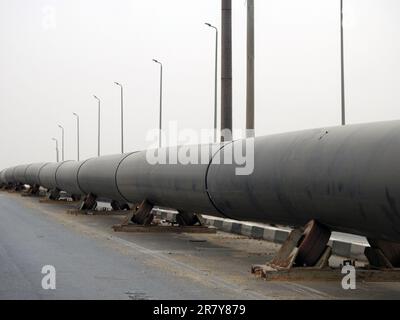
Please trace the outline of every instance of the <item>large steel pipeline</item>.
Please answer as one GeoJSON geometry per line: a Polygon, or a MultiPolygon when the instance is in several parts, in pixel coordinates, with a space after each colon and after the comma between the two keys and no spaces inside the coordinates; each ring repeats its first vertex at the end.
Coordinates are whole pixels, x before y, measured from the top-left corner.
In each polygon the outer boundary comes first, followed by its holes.
{"type": "Polygon", "coordinates": [[[79,189],[83,191],[84,194],[92,194],[101,199],[108,199],[124,203],[128,201],[121,195],[118,187],[116,177],[117,172],[120,165],[125,159],[132,154],[125,154],[123,155],[118,155],[106,156],[90,159],[83,163],[78,172],[78,183],[79,189]]]}
{"type": "MultiPolygon", "coordinates": [[[[210,201],[206,186],[206,181],[207,171],[212,158],[212,150],[220,150],[221,146],[203,145],[199,146],[194,146],[174,147],[161,149],[160,153],[168,155],[176,154],[182,149],[187,149],[189,153],[197,155],[193,162],[201,164],[163,164],[154,165],[149,163],[146,158],[147,151],[144,151],[132,154],[128,157],[120,164],[116,177],[117,185],[123,197],[130,203],[140,203],[144,198],[156,205],[173,208],[186,213],[207,213],[217,216],[221,216],[210,201]],[[207,161],[203,165],[200,158],[203,154],[208,155],[207,161]]],[[[167,162],[171,163],[172,159],[167,158],[167,162]]]]}
{"type": "Polygon", "coordinates": [[[41,186],[45,188],[50,190],[54,190],[57,189],[56,173],[58,169],[62,164],[61,162],[57,163],[48,163],[41,168],[39,172],[39,181],[41,186]]]}
{"type": "Polygon", "coordinates": [[[40,186],[42,185],[40,181],[39,175],[42,168],[48,164],[46,163],[34,163],[29,166],[26,171],[25,178],[26,184],[32,186],[40,186]]]}
{"type": "MultiPolygon", "coordinates": [[[[263,137],[255,139],[255,172],[249,176],[236,176],[233,166],[211,164],[207,178],[207,185],[210,198],[218,211],[229,218],[298,226],[302,225],[314,219],[336,231],[347,232],[390,241],[400,241],[400,121],[387,122],[320,129],[263,137]]],[[[232,148],[235,143],[224,147],[232,148]]]]}
{"type": "Polygon", "coordinates": [[[13,172],[14,177],[13,177],[16,182],[20,184],[26,184],[26,172],[29,165],[18,165],[20,166],[16,166],[13,172]]]}
{"type": "Polygon", "coordinates": [[[17,182],[14,177],[14,173],[15,167],[13,167],[5,169],[5,175],[4,173],[5,179],[7,184],[12,185],[16,184],[17,182]]]}
{"type": "Polygon", "coordinates": [[[81,167],[86,161],[82,161],[78,162],[74,161],[64,161],[58,168],[55,179],[58,190],[65,191],[74,196],[80,196],[85,194],[83,190],[80,187],[78,179],[78,173],[81,167]]]}
{"type": "MultiPolygon", "coordinates": [[[[254,171],[248,175],[236,175],[237,166],[233,164],[220,164],[218,160],[233,149],[242,147],[241,140],[219,146],[191,146],[190,150],[212,149],[207,164],[150,164],[146,158],[146,151],[122,155],[96,158],[83,162],[72,162],[46,165],[39,170],[39,185],[48,188],[57,188],[72,194],[84,194],[91,193],[101,198],[136,203],[146,199],[153,204],[162,207],[174,208],[182,212],[207,214],[242,220],[285,225],[298,227],[314,219],[336,231],[348,232],[376,239],[400,242],[400,138],[400,120],[377,123],[318,129],[261,137],[254,139],[254,171]]],[[[9,168],[3,175],[7,183],[15,183],[13,176],[14,168],[9,168]]],[[[174,152],[186,147],[160,149],[159,152],[174,152]]],[[[28,177],[33,164],[26,169],[25,181],[31,181],[28,177]]]]}

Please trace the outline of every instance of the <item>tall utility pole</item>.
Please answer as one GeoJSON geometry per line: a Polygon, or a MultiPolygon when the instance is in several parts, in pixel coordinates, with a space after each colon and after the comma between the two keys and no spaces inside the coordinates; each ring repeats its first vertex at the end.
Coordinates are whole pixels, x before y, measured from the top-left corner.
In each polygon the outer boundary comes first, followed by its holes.
{"type": "Polygon", "coordinates": [[[254,0],[247,0],[247,89],[246,106],[247,104],[246,121],[247,137],[249,138],[254,137],[255,133],[255,89],[254,85],[255,69],[255,38],[254,15],[254,0]]]}
{"type": "Polygon", "coordinates": [[[64,154],[65,156],[64,149],[64,127],[60,125],[57,126],[62,130],[62,161],[66,160],[65,159],[64,154]]]}
{"type": "Polygon", "coordinates": [[[73,114],[76,118],[77,122],[77,161],[80,161],[80,122],[79,115],[77,113],[73,113],[73,114]]]}
{"type": "Polygon", "coordinates": [[[56,160],[58,164],[59,161],[59,153],[58,140],[56,138],[52,138],[52,140],[56,142],[56,160]]]}
{"type": "Polygon", "coordinates": [[[222,42],[222,50],[221,54],[222,58],[221,67],[221,126],[222,134],[221,141],[228,141],[232,140],[232,0],[222,0],[221,4],[222,6],[221,32],[222,42]]]}
{"type": "Polygon", "coordinates": [[[121,93],[121,154],[124,154],[124,100],[123,91],[123,87],[120,83],[116,82],[115,83],[116,85],[120,87],[121,93]]]}
{"type": "Polygon", "coordinates": [[[209,23],[206,23],[206,25],[215,30],[216,34],[215,55],[215,80],[214,99],[214,142],[216,143],[218,138],[217,137],[217,132],[218,126],[217,122],[218,116],[218,47],[219,35],[218,28],[214,26],[209,23]]]}
{"type": "Polygon", "coordinates": [[[98,102],[98,157],[100,157],[101,152],[100,148],[101,140],[100,142],[101,136],[101,101],[95,94],[94,97],[98,102]]]}
{"type": "Polygon", "coordinates": [[[345,89],[345,80],[344,59],[344,39],[343,16],[343,0],[340,0],[340,25],[341,35],[340,39],[341,43],[341,103],[342,121],[342,125],[345,126],[346,124],[346,110],[345,89]]]}
{"type": "Polygon", "coordinates": [[[155,59],[153,59],[154,62],[160,65],[160,102],[159,121],[159,148],[163,147],[162,146],[162,124],[163,106],[163,64],[159,61],[155,59]]]}

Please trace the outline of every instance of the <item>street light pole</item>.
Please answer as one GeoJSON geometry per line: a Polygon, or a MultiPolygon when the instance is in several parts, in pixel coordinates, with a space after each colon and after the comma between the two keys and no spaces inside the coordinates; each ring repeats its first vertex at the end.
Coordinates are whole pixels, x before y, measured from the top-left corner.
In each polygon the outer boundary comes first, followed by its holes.
{"type": "Polygon", "coordinates": [[[163,108],[162,104],[163,100],[163,64],[157,60],[155,59],[153,59],[154,62],[160,65],[160,103],[159,122],[159,148],[163,147],[162,146],[162,116],[163,108]]]}
{"type": "Polygon", "coordinates": [[[232,91],[232,0],[221,0],[221,41],[222,45],[221,52],[221,130],[222,134],[221,141],[232,141],[232,91]]]}
{"type": "Polygon", "coordinates": [[[100,148],[101,130],[101,101],[95,94],[94,97],[98,102],[98,157],[100,157],[101,152],[100,148]]]}
{"type": "Polygon", "coordinates": [[[216,35],[215,54],[215,78],[214,105],[214,141],[216,144],[217,140],[217,122],[218,102],[217,103],[218,95],[218,47],[219,33],[218,28],[214,26],[209,23],[204,23],[208,26],[216,31],[216,35]]]}
{"type": "Polygon", "coordinates": [[[60,125],[57,126],[62,129],[62,161],[66,160],[65,159],[64,146],[64,127],[60,125]]]}
{"type": "Polygon", "coordinates": [[[59,161],[59,153],[58,144],[58,140],[56,138],[52,138],[52,140],[56,142],[56,160],[58,164],[59,161]]]}
{"type": "Polygon", "coordinates": [[[79,121],[80,123],[79,115],[77,113],[73,113],[74,117],[75,116],[77,120],[77,160],[80,161],[80,125],[79,121]]]}
{"type": "Polygon", "coordinates": [[[255,136],[255,35],[254,12],[254,0],[247,0],[247,80],[246,109],[247,107],[246,116],[246,121],[247,137],[251,138],[255,136]]]}
{"type": "Polygon", "coordinates": [[[340,38],[341,44],[341,101],[342,121],[342,125],[345,126],[346,124],[346,110],[345,89],[345,82],[344,51],[344,34],[343,19],[344,21],[343,12],[343,0],[340,0],[340,26],[341,34],[340,38]]]}
{"type": "Polygon", "coordinates": [[[121,93],[121,153],[124,154],[124,107],[123,102],[124,104],[123,91],[123,87],[120,83],[116,82],[115,83],[116,85],[120,87],[121,93]]]}

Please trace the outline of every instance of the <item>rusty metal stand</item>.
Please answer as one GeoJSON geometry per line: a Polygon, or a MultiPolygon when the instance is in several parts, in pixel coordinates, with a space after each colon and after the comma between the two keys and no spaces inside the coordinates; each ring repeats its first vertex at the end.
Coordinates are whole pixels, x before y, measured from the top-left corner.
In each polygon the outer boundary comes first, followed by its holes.
{"type": "Polygon", "coordinates": [[[144,200],[136,209],[129,212],[125,220],[123,221],[122,226],[126,226],[130,224],[131,223],[144,226],[150,226],[154,219],[154,214],[152,211],[154,207],[155,206],[146,200],[144,200]]]}
{"type": "Polygon", "coordinates": [[[122,224],[112,226],[115,232],[125,232],[148,233],[216,233],[216,229],[201,226],[195,226],[195,224],[199,224],[200,222],[199,218],[195,215],[183,213],[178,214],[177,218],[178,226],[173,225],[160,225],[154,223],[154,213],[153,211],[154,205],[145,200],[135,209],[130,212],[129,213],[122,224]]]}
{"type": "Polygon", "coordinates": [[[10,193],[17,193],[23,191],[25,188],[25,186],[21,184],[10,184],[6,185],[4,190],[8,191],[10,193]]]}
{"type": "Polygon", "coordinates": [[[93,195],[94,194],[89,194],[83,199],[78,209],[67,210],[67,213],[77,215],[81,215],[104,216],[109,216],[126,215],[127,212],[131,210],[131,209],[127,203],[121,203],[114,200],[110,202],[112,210],[111,211],[106,209],[102,210],[97,210],[97,196],[93,195]]]}
{"type": "Polygon", "coordinates": [[[90,193],[86,196],[85,196],[80,205],[78,210],[82,211],[86,211],[95,210],[97,206],[97,196],[94,196],[96,195],[90,193]]]}
{"type": "Polygon", "coordinates": [[[203,224],[198,216],[198,215],[190,213],[183,212],[179,212],[176,216],[176,221],[179,226],[196,226],[196,225],[200,226],[203,224]]]}
{"type": "Polygon", "coordinates": [[[132,230],[132,226],[150,226],[154,219],[154,214],[152,211],[154,206],[145,199],[139,206],[135,206],[133,210],[129,211],[126,217],[122,223],[118,225],[115,225],[112,227],[115,232],[122,232],[132,230]]]}
{"type": "Polygon", "coordinates": [[[14,191],[16,192],[20,192],[24,190],[25,188],[26,187],[22,184],[18,183],[15,187],[14,191]]]}
{"type": "Polygon", "coordinates": [[[29,194],[33,196],[34,195],[39,195],[40,193],[40,186],[36,184],[32,186],[31,186],[27,192],[29,194]]]}
{"type": "MultiPolygon", "coordinates": [[[[272,261],[265,265],[258,265],[252,266],[252,273],[269,281],[340,281],[343,279],[342,268],[333,268],[329,267],[329,260],[333,250],[327,245],[331,233],[329,229],[315,221],[311,221],[306,227],[293,230],[272,261]]],[[[356,268],[356,276],[358,281],[375,282],[400,282],[400,244],[368,239],[372,248],[366,248],[365,254],[371,264],[363,268],[356,268]]],[[[344,265],[351,263],[355,268],[355,264],[347,260],[344,265]]]]}
{"type": "Polygon", "coordinates": [[[6,189],[8,193],[14,193],[16,192],[15,187],[16,189],[16,186],[12,184],[8,184],[10,185],[7,185],[5,191],[6,189]]]}
{"type": "Polygon", "coordinates": [[[271,262],[264,265],[256,265],[252,266],[252,273],[267,279],[276,278],[282,275],[283,278],[287,277],[289,273],[293,274],[297,270],[321,271],[328,268],[329,262],[332,252],[332,248],[327,246],[331,233],[329,229],[313,220],[307,224],[304,228],[295,229],[291,233],[271,262]]]}
{"type": "Polygon", "coordinates": [[[32,185],[34,186],[30,186],[28,190],[27,190],[20,195],[23,197],[40,197],[44,196],[44,195],[40,193],[40,186],[36,185],[32,185]]]}
{"type": "Polygon", "coordinates": [[[113,210],[115,211],[119,211],[130,210],[130,208],[128,204],[126,203],[121,203],[117,201],[113,200],[112,200],[110,204],[113,210]]]}
{"type": "Polygon", "coordinates": [[[75,195],[74,194],[70,195],[70,196],[73,202],[77,202],[81,200],[81,196],[79,195],[75,195]]]}
{"type": "Polygon", "coordinates": [[[55,189],[49,190],[47,195],[47,199],[50,200],[51,200],[55,201],[60,199],[60,190],[56,188],[55,189]]]}
{"type": "Polygon", "coordinates": [[[10,184],[7,184],[4,186],[4,190],[9,191],[14,187],[10,184]]]}

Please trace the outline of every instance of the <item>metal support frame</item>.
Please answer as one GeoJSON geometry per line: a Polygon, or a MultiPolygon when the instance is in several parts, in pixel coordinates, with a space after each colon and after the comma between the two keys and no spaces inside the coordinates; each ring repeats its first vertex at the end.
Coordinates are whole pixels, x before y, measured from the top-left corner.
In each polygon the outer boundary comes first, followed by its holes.
{"type": "Polygon", "coordinates": [[[14,187],[14,191],[16,192],[20,192],[24,190],[25,188],[25,186],[23,184],[19,183],[17,183],[14,187]]]}
{"type": "Polygon", "coordinates": [[[14,185],[10,183],[9,183],[5,186],[5,190],[9,191],[13,191],[12,190],[14,187],[14,185]]]}
{"type": "Polygon", "coordinates": [[[135,224],[147,226],[151,225],[151,224],[154,219],[154,214],[152,211],[154,207],[154,205],[149,202],[150,201],[144,200],[139,206],[136,211],[133,211],[129,214],[128,214],[127,218],[124,223],[125,224],[133,223],[135,224]]]}
{"type": "Polygon", "coordinates": [[[97,196],[91,193],[86,196],[85,196],[80,205],[79,208],[80,211],[95,210],[97,206],[97,196]]]}
{"type": "Polygon", "coordinates": [[[176,222],[177,222],[179,226],[189,226],[202,225],[200,218],[195,214],[192,213],[180,212],[176,215],[176,222]]]}
{"type": "Polygon", "coordinates": [[[31,186],[25,191],[21,194],[21,196],[26,197],[36,197],[45,196],[42,194],[41,196],[40,190],[40,186],[35,184],[36,185],[31,186]]]}
{"type": "MultiPolygon", "coordinates": [[[[252,266],[252,273],[269,281],[340,281],[343,279],[342,268],[331,268],[329,265],[329,260],[332,254],[332,248],[327,245],[331,234],[329,229],[315,221],[311,221],[306,227],[293,230],[271,262],[264,265],[256,265],[252,266]]],[[[362,268],[357,268],[356,276],[358,281],[375,282],[387,282],[400,281],[400,244],[378,240],[368,239],[372,247],[366,248],[365,254],[369,261],[370,265],[362,268]]],[[[349,265],[356,267],[355,262],[349,260],[343,262],[342,266],[349,265]]]]}
{"type": "Polygon", "coordinates": [[[111,207],[113,210],[114,211],[126,211],[130,210],[129,204],[125,203],[122,203],[118,201],[112,200],[110,203],[111,207]]]}
{"type": "MultiPolygon", "coordinates": [[[[93,194],[89,194],[83,198],[78,208],[78,209],[67,210],[67,213],[77,215],[81,214],[96,215],[119,215],[126,214],[126,212],[130,210],[129,204],[120,202],[113,200],[110,203],[112,210],[97,210],[98,201],[97,203],[98,197],[93,194]]],[[[80,201],[82,196],[77,195],[72,195],[71,197],[73,201],[80,201]]]]}
{"type": "Polygon", "coordinates": [[[50,200],[55,201],[60,199],[60,193],[61,191],[59,189],[55,188],[56,189],[48,190],[47,197],[47,199],[50,200]]]}
{"type": "Polygon", "coordinates": [[[216,233],[216,229],[205,227],[201,225],[201,219],[198,215],[181,212],[177,215],[177,219],[178,227],[173,223],[170,225],[165,225],[157,224],[155,220],[154,205],[147,200],[144,200],[141,204],[137,206],[129,213],[121,224],[112,226],[115,232],[135,232],[142,233],[146,232],[163,233],[216,233]]]}
{"type": "Polygon", "coordinates": [[[308,223],[304,228],[300,228],[293,230],[272,261],[264,265],[258,265],[252,266],[252,273],[263,277],[268,278],[269,274],[281,271],[288,271],[298,268],[300,269],[321,270],[328,267],[328,263],[332,253],[332,248],[327,245],[331,235],[331,231],[326,227],[313,220],[308,223]]]}
{"type": "Polygon", "coordinates": [[[31,186],[28,191],[29,194],[32,195],[39,195],[40,193],[40,186],[36,184],[32,186],[31,186]]]}
{"type": "Polygon", "coordinates": [[[75,202],[80,201],[82,197],[80,196],[82,195],[75,195],[74,194],[70,195],[70,196],[73,202],[75,202]]]}

